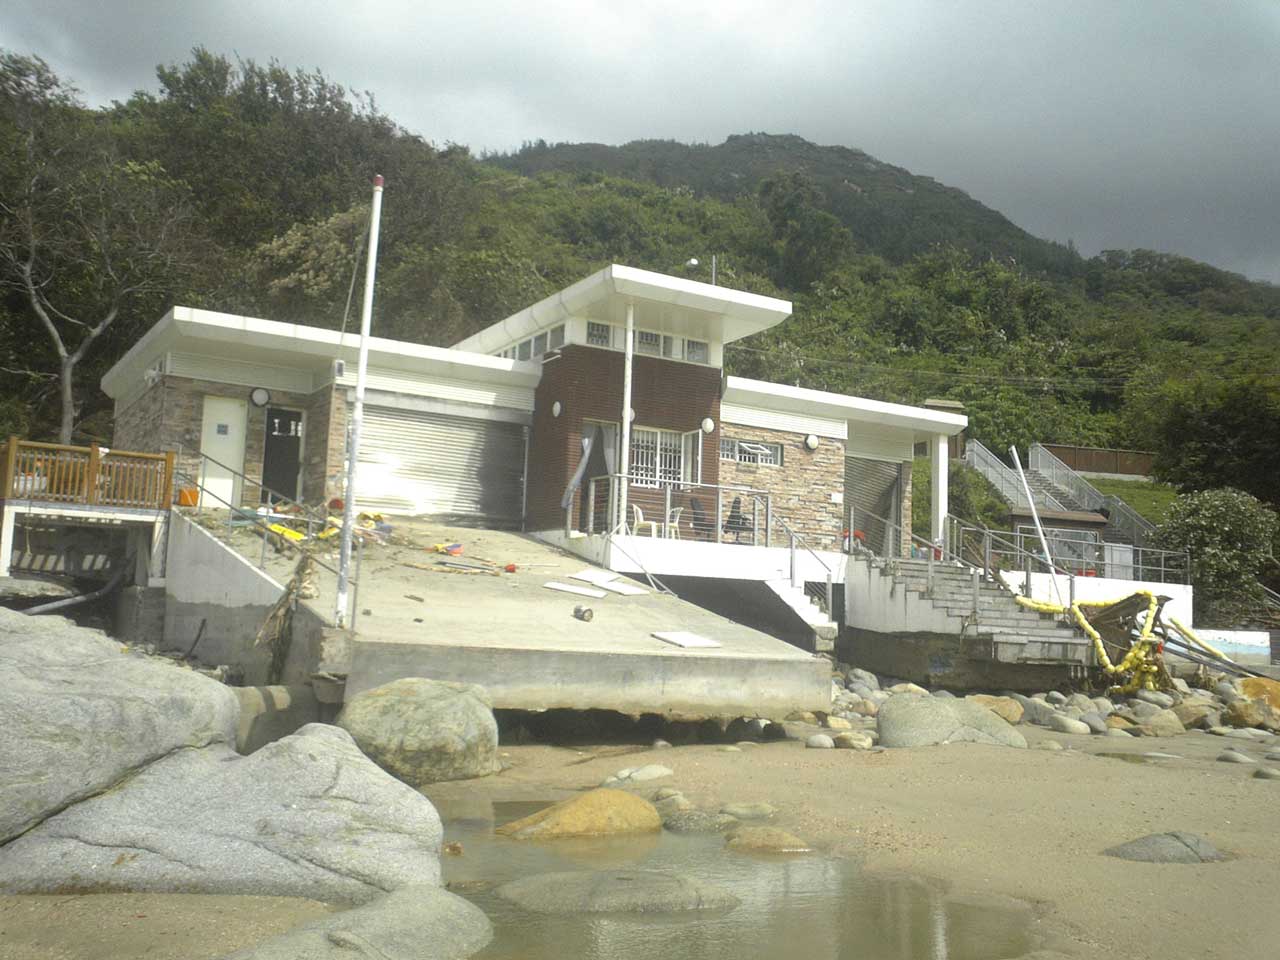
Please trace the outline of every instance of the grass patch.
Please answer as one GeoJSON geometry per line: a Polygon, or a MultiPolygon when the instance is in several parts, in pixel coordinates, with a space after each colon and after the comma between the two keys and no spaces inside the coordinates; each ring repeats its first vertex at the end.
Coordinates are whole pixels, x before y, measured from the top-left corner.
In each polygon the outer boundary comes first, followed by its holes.
{"type": "Polygon", "coordinates": [[[1171,486],[1153,481],[1136,481],[1096,478],[1089,477],[1087,481],[1102,493],[1119,497],[1151,523],[1158,524],[1162,521],[1169,506],[1178,495],[1177,490],[1171,486]]]}

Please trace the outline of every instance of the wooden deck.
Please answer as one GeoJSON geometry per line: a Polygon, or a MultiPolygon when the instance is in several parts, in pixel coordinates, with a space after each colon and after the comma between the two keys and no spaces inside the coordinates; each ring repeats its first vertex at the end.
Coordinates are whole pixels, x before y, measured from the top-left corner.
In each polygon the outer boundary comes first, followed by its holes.
{"type": "Polygon", "coordinates": [[[0,500],[134,510],[168,510],[172,501],[174,456],[172,452],[158,454],[26,441],[11,436],[0,448],[0,500]]]}

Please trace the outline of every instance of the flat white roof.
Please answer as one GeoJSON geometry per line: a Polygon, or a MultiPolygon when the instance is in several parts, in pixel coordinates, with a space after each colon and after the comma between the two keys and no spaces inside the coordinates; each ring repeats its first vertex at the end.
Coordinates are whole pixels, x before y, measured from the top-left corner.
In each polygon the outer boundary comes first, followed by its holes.
{"type": "Polygon", "coordinates": [[[624,323],[626,304],[634,303],[636,327],[726,343],[766,330],[788,318],[792,312],[791,302],[617,264],[613,264],[456,344],[453,348],[490,354],[576,316],[617,324],[624,323]]]}
{"type": "MultiPolygon", "coordinates": [[[[336,358],[353,365],[358,361],[359,331],[343,334],[329,329],[175,306],[101,378],[102,390],[113,399],[125,393],[159,357],[170,351],[190,351],[230,359],[281,365],[297,369],[324,370],[336,358]]],[[[538,363],[511,360],[457,350],[371,336],[369,343],[370,364],[382,368],[410,370],[469,380],[535,387],[542,374],[538,363]]]]}
{"type": "Polygon", "coordinates": [[[722,402],[741,406],[908,429],[918,433],[955,435],[967,426],[968,419],[963,415],[902,404],[892,403],[751,379],[728,376],[722,402]]]}

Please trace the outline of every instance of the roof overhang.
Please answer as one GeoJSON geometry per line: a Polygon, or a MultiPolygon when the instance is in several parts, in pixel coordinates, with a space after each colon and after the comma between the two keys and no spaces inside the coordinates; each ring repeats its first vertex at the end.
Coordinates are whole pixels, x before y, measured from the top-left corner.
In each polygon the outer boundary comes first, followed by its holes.
{"type": "MultiPolygon", "coordinates": [[[[113,399],[126,393],[158,358],[171,351],[317,371],[330,369],[334,359],[355,365],[360,350],[358,334],[177,306],[169,310],[101,379],[102,390],[113,399]]],[[[515,361],[462,351],[376,337],[369,338],[369,364],[380,368],[406,370],[474,381],[534,388],[541,376],[539,363],[515,361]]]]}
{"type": "Polygon", "coordinates": [[[887,427],[910,431],[920,437],[936,435],[954,436],[967,426],[967,416],[953,413],[743,378],[730,376],[726,381],[723,402],[742,406],[887,427]]]}
{"type": "Polygon", "coordinates": [[[613,264],[456,344],[454,348],[489,354],[577,316],[617,324],[624,322],[627,304],[633,304],[635,324],[639,328],[727,343],[771,328],[791,316],[791,302],[626,266],[613,264]]]}

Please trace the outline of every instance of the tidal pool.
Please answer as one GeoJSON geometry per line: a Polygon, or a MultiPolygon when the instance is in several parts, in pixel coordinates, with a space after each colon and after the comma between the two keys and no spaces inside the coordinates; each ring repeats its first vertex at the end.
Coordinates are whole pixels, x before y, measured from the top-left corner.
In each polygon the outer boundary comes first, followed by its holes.
{"type": "Polygon", "coordinates": [[[941,882],[913,876],[869,873],[851,861],[818,854],[764,858],[728,852],[721,836],[660,834],[634,838],[534,843],[495,836],[492,828],[546,804],[494,804],[493,818],[446,821],[445,841],[461,843],[462,854],[443,858],[444,876],[449,888],[480,906],[494,923],[495,941],[476,957],[488,960],[635,960],[780,960],[793,957],[805,960],[992,960],[1017,957],[1035,948],[1031,905],[1012,900],[953,896],[941,882]],[[494,890],[504,882],[533,874],[574,870],[603,870],[624,868],[676,872],[723,887],[739,898],[741,905],[729,911],[652,915],[551,916],[527,912],[500,898],[494,890]]]}

